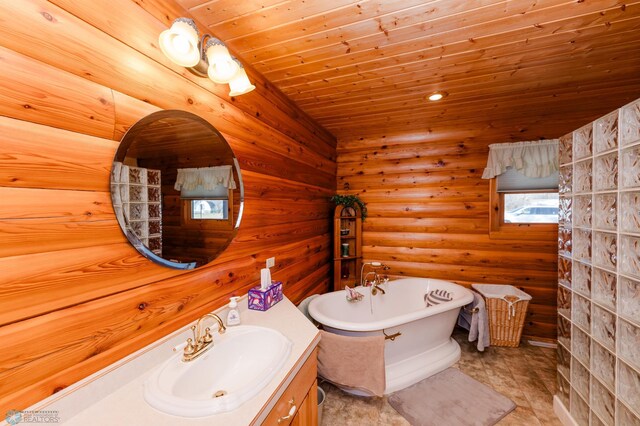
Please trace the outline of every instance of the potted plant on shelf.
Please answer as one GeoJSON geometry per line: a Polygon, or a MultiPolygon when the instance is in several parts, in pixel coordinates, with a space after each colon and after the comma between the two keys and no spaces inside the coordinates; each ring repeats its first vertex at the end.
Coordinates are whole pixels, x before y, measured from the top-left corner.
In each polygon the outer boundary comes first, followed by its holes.
{"type": "Polygon", "coordinates": [[[337,194],[331,197],[331,201],[338,205],[342,205],[346,207],[350,207],[353,208],[355,204],[358,206],[361,212],[361,217],[363,221],[366,219],[367,213],[367,208],[364,202],[356,195],[343,195],[337,194]]]}

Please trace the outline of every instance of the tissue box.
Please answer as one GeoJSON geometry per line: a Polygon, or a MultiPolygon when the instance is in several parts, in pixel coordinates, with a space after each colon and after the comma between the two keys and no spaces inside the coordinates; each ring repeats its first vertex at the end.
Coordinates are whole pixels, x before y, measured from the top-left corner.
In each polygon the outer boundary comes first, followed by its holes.
{"type": "Polygon", "coordinates": [[[249,290],[248,295],[248,309],[265,311],[283,299],[282,282],[278,281],[279,282],[272,281],[271,285],[266,291],[262,291],[259,285],[249,290]]]}

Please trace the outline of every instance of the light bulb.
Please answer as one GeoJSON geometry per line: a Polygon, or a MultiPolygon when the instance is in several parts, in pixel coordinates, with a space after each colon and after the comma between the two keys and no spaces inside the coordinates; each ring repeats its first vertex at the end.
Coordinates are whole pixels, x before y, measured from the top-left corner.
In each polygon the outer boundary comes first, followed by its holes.
{"type": "Polygon", "coordinates": [[[188,67],[192,67],[198,64],[200,60],[200,54],[198,46],[199,36],[197,28],[193,20],[185,18],[178,18],[173,23],[170,29],[163,31],[159,37],[159,46],[163,53],[173,62],[181,66],[188,67]]]}
{"type": "Polygon", "coordinates": [[[176,52],[183,55],[189,52],[190,46],[191,46],[188,38],[183,35],[177,35],[172,38],[171,42],[173,49],[176,52]]]}
{"type": "Polygon", "coordinates": [[[239,69],[239,65],[231,56],[225,45],[219,40],[215,38],[208,39],[206,46],[206,53],[209,64],[208,73],[209,78],[216,83],[221,84],[226,84],[233,78],[239,69]]]}
{"type": "Polygon", "coordinates": [[[230,91],[229,96],[238,96],[249,92],[255,89],[255,87],[250,81],[243,66],[236,60],[238,64],[239,68],[237,72],[233,78],[229,83],[230,91]]]}
{"type": "Polygon", "coordinates": [[[437,92],[432,94],[427,98],[431,101],[438,101],[444,98],[447,94],[446,92],[437,92]]]}

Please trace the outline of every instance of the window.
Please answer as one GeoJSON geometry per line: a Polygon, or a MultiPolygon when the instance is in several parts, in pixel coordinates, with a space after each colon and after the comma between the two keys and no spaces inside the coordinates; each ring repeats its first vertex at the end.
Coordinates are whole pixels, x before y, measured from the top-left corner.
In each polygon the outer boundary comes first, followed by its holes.
{"type": "Polygon", "coordinates": [[[506,172],[491,180],[490,235],[495,238],[512,238],[527,239],[538,239],[544,234],[557,232],[559,202],[558,189],[558,176],[557,172],[548,177],[542,178],[529,178],[510,168],[506,172]]]}
{"type": "Polygon", "coordinates": [[[558,223],[558,212],[559,198],[557,192],[533,192],[529,193],[506,193],[502,194],[504,207],[502,219],[504,223],[558,223]]]}

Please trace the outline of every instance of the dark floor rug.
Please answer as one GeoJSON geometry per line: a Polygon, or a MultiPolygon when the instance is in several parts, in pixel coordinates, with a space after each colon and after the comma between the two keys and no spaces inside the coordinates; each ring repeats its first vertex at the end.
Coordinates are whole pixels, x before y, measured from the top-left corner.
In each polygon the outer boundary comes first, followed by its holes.
{"type": "Polygon", "coordinates": [[[473,379],[455,368],[450,368],[400,391],[395,392],[388,397],[389,404],[405,418],[413,426],[492,426],[517,407],[514,402],[487,386],[473,379]]]}

